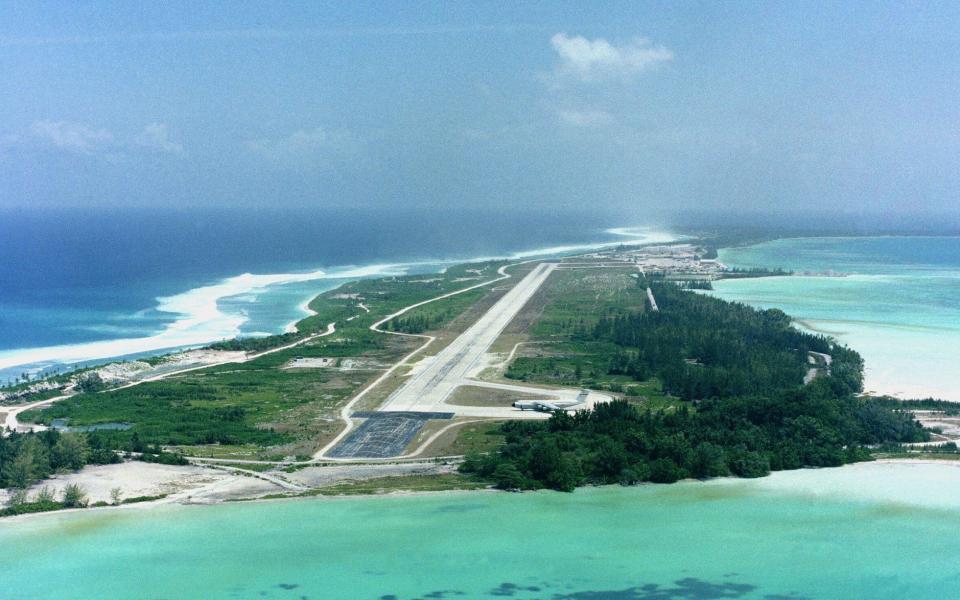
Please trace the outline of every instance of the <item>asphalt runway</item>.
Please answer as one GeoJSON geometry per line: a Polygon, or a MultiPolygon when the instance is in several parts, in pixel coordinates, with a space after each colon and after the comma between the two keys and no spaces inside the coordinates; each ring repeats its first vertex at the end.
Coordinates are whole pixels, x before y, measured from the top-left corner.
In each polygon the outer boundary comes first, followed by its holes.
{"type": "Polygon", "coordinates": [[[402,411],[398,412],[380,412],[358,413],[353,417],[366,417],[365,421],[328,453],[330,458],[387,458],[401,455],[406,447],[427,422],[432,419],[451,419],[454,413],[420,412],[402,411]]]}
{"type": "Polygon", "coordinates": [[[437,354],[421,372],[414,376],[388,398],[383,407],[387,411],[435,411],[452,408],[443,403],[455,388],[463,385],[469,371],[482,357],[507,325],[540,287],[556,267],[557,263],[540,263],[500,299],[473,325],[437,354]]]}

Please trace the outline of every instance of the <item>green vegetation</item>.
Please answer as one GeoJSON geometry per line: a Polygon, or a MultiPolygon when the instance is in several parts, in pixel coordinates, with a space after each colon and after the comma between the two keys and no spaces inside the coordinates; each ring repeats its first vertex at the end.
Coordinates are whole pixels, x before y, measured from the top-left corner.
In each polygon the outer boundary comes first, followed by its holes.
{"type": "MultiPolygon", "coordinates": [[[[376,321],[411,304],[473,285],[497,277],[497,270],[504,262],[484,263],[458,265],[447,269],[443,274],[413,275],[360,280],[346,283],[336,289],[323,293],[309,303],[309,307],[315,314],[297,323],[298,332],[257,338],[240,338],[215,344],[210,348],[228,350],[261,351],[291,343],[310,335],[324,331],[329,323],[336,322],[338,329],[365,330],[376,321]],[[369,313],[358,307],[361,302],[368,308],[369,313]]],[[[460,300],[459,295],[415,309],[431,316],[445,313],[448,306],[455,306],[459,301],[464,309],[470,302],[460,300]]],[[[482,289],[472,296],[473,302],[484,293],[482,289]]]]}
{"type": "Polygon", "coordinates": [[[106,389],[108,386],[96,372],[89,373],[86,373],[77,377],[77,384],[76,389],[82,393],[95,393],[106,389]]]}
{"type": "Polygon", "coordinates": [[[182,466],[190,463],[182,454],[163,451],[160,447],[144,448],[142,452],[136,458],[143,462],[171,465],[175,465],[182,466]]]}
{"type": "MultiPolygon", "coordinates": [[[[536,342],[512,362],[505,376],[525,381],[609,390],[625,398],[576,415],[556,414],[547,422],[472,423],[436,443],[447,453],[469,453],[462,475],[394,477],[335,486],[315,492],[325,494],[380,493],[393,490],[469,489],[493,484],[506,489],[551,488],[565,490],[588,483],[659,481],[722,475],[761,476],[772,470],[837,465],[869,458],[868,446],[925,440],[927,435],[905,410],[909,405],[860,398],[862,362],[858,354],[823,337],[797,331],[781,310],[760,311],[689,291],[702,285],[696,280],[676,282],[638,276],[634,269],[557,270],[525,310],[523,333],[536,342]],[[829,353],[833,359],[829,373],[803,386],[809,351],[829,353]],[[660,311],[647,310],[646,286],[656,295],[660,311]]],[[[0,487],[24,488],[56,471],[77,469],[90,462],[118,462],[117,450],[140,453],[140,460],[182,465],[186,459],[169,447],[256,459],[307,456],[340,428],[331,417],[354,393],[419,342],[372,332],[370,325],[408,305],[493,278],[500,263],[458,266],[441,275],[393,277],[352,282],[317,297],[310,305],[318,314],[301,321],[298,333],[216,344],[221,349],[261,351],[304,339],[302,344],[244,362],[221,365],[123,389],[105,391],[92,376],[78,394],[48,408],[20,414],[21,420],[48,423],[63,417],[73,426],[129,422],[130,430],[16,435],[0,440],[0,487]],[[296,357],[356,358],[357,368],[285,368],[296,357]],[[323,331],[331,320],[337,322],[336,334],[305,340],[306,336],[323,331]]],[[[386,324],[396,331],[414,332],[457,327],[456,317],[491,298],[487,287],[419,307],[386,324]]],[[[62,504],[45,497],[31,503],[39,510],[62,504]]],[[[71,504],[83,503],[82,496],[71,495],[71,504]]]]}
{"type": "Polygon", "coordinates": [[[703,478],[728,475],[759,478],[774,470],[832,466],[870,459],[866,446],[883,442],[912,442],[926,439],[926,434],[908,414],[889,411],[851,395],[837,396],[826,378],[802,388],[773,395],[703,401],[695,412],[684,407],[677,411],[642,411],[625,401],[616,401],[571,415],[559,412],[546,422],[514,421],[502,426],[507,441],[498,452],[469,458],[461,467],[462,472],[472,474],[503,489],[531,489],[546,488],[569,491],[580,485],[613,483],[632,484],[644,481],[667,483],[690,477],[703,478]]]}
{"type": "MultiPolygon", "coordinates": [[[[85,508],[90,504],[85,490],[77,484],[69,484],[63,489],[61,501],[56,500],[54,493],[50,488],[45,487],[38,491],[32,500],[28,499],[27,491],[21,489],[14,493],[8,506],[0,511],[0,517],[11,516],[73,508],[85,508]]],[[[92,506],[106,506],[105,502],[99,502],[92,506]]]]}
{"type": "Polygon", "coordinates": [[[807,369],[808,350],[832,354],[834,381],[846,391],[859,391],[862,362],[858,354],[823,337],[802,332],[790,326],[790,318],[780,310],[758,311],[744,305],[728,303],[709,296],[690,293],[675,284],[660,280],[637,279],[605,296],[598,294],[567,293],[549,302],[532,332],[541,340],[553,340],[547,347],[551,356],[516,358],[505,375],[511,379],[620,390],[632,382],[660,381],[663,392],[686,400],[723,398],[791,389],[801,384],[807,369]],[[648,283],[657,299],[660,311],[644,310],[648,283]]]}
{"type": "Polygon", "coordinates": [[[0,517],[13,516],[27,514],[60,510],[67,508],[64,503],[55,501],[43,502],[35,501],[31,502],[14,503],[0,510],[0,517]]]}
{"type": "Polygon", "coordinates": [[[876,398],[875,401],[878,405],[893,409],[908,410],[915,410],[936,411],[941,412],[946,416],[955,416],[960,415],[960,404],[953,402],[930,398],[915,400],[901,400],[893,397],[885,396],[876,398]]]}
{"type": "Polygon", "coordinates": [[[530,330],[537,340],[550,341],[535,351],[547,355],[517,358],[506,375],[530,381],[564,382],[568,385],[620,387],[630,399],[633,385],[651,386],[656,381],[679,400],[635,403],[623,399],[572,415],[558,412],[545,422],[514,421],[501,426],[506,442],[497,452],[471,455],[460,470],[504,489],[550,488],[567,491],[584,484],[663,482],[728,475],[755,477],[777,470],[814,466],[835,466],[871,458],[868,446],[927,440],[929,435],[907,412],[855,395],[861,388],[862,359],[855,352],[826,338],[792,329],[788,315],[776,310],[763,311],[693,293],[664,280],[625,280],[623,275],[609,272],[578,284],[567,273],[548,290],[542,315],[530,330]],[[834,358],[830,374],[803,386],[808,351],[827,352],[834,358]],[[645,290],[649,283],[658,301],[659,312],[645,310],[645,290]]]}
{"type": "Polygon", "coordinates": [[[87,464],[111,464],[121,462],[120,457],[104,445],[102,436],[98,434],[68,433],[60,433],[54,430],[50,430],[36,434],[14,434],[5,438],[0,436],[0,488],[15,488],[24,489],[56,472],[66,472],[79,470],[87,464]]]}
{"type": "MultiPolygon", "coordinates": [[[[383,328],[393,331],[415,334],[436,330],[445,326],[488,293],[489,289],[479,288],[472,291],[463,293],[440,302],[430,303],[412,310],[387,322],[383,328]]],[[[469,285],[468,281],[463,285],[469,285]]]]}
{"type": "Polygon", "coordinates": [[[226,444],[253,443],[265,445],[282,443],[290,438],[272,431],[257,428],[254,424],[259,416],[255,411],[258,403],[267,400],[264,390],[270,388],[271,373],[257,373],[241,372],[231,374],[191,375],[183,378],[164,380],[100,394],[80,394],[63,400],[46,409],[24,413],[24,419],[48,424],[55,418],[69,418],[72,425],[87,425],[111,422],[134,422],[132,430],[113,432],[111,438],[117,441],[116,448],[127,448],[134,434],[146,443],[169,444],[221,443],[226,444]],[[205,380],[216,377],[216,384],[206,384],[205,380]],[[263,376],[266,381],[256,381],[256,376],[263,376]]]}
{"type": "Polygon", "coordinates": [[[501,428],[502,422],[482,422],[466,424],[450,432],[455,436],[449,444],[442,444],[440,439],[436,444],[434,454],[442,453],[444,455],[465,455],[490,452],[499,448],[503,443],[505,438],[501,428]]]}
{"type": "Polygon", "coordinates": [[[696,290],[713,290],[712,280],[707,279],[689,279],[685,280],[677,280],[672,283],[681,289],[696,290]]]}
{"type": "Polygon", "coordinates": [[[776,276],[785,276],[792,275],[792,271],[777,268],[773,269],[761,268],[729,268],[723,272],[723,277],[732,279],[737,278],[767,277],[776,276]]]}
{"type": "Polygon", "coordinates": [[[139,496],[123,499],[120,504],[130,504],[155,501],[162,499],[166,497],[166,494],[161,494],[159,495],[151,495],[139,496]]]}
{"type": "Polygon", "coordinates": [[[445,400],[447,404],[458,406],[473,406],[508,407],[517,401],[541,399],[546,399],[550,396],[488,388],[468,385],[464,385],[455,389],[453,393],[445,400]]]}
{"type": "Polygon", "coordinates": [[[653,282],[651,286],[661,310],[636,313],[626,310],[602,319],[589,331],[578,332],[580,336],[587,339],[614,343],[620,350],[610,361],[609,372],[629,375],[641,381],[656,375],[666,392],[687,400],[717,397],[721,398],[786,390],[801,384],[806,371],[809,350],[833,355],[832,372],[836,383],[846,392],[860,391],[862,361],[856,353],[822,336],[809,334],[793,328],[789,317],[778,309],[759,311],[741,304],[728,303],[712,297],[688,293],[672,284],[653,282]]]}
{"type": "MultiPolygon", "coordinates": [[[[170,446],[187,449],[201,446],[243,448],[250,459],[281,459],[286,456],[308,456],[341,426],[331,417],[359,388],[409,351],[418,341],[372,332],[369,325],[408,305],[495,278],[500,263],[456,266],[439,275],[415,275],[354,281],[316,297],[309,306],[318,313],[298,323],[299,333],[223,342],[213,347],[228,350],[262,351],[298,341],[326,329],[328,323],[336,321],[337,332],[245,362],[220,365],[122,389],[105,391],[93,379],[89,389],[46,408],[21,413],[21,421],[49,424],[55,419],[68,418],[72,427],[121,422],[131,424],[129,431],[96,431],[106,447],[135,452],[137,444],[170,446]],[[359,366],[349,370],[284,368],[296,357],[357,358],[359,366]]],[[[413,316],[423,315],[435,326],[444,325],[488,293],[488,287],[428,304],[413,311],[413,316]]]]}
{"type": "Polygon", "coordinates": [[[609,341],[591,339],[583,333],[590,331],[603,319],[626,311],[643,312],[646,302],[646,289],[638,285],[635,269],[604,269],[593,271],[555,271],[530,303],[518,317],[517,321],[534,320],[526,332],[534,344],[521,347],[522,351],[536,356],[518,356],[511,363],[505,374],[507,378],[536,383],[631,393],[638,398],[666,400],[657,381],[638,382],[635,377],[610,371],[611,361],[621,349],[609,341]]]}
{"type": "Polygon", "coordinates": [[[885,444],[872,449],[873,456],[878,459],[918,460],[960,461],[960,449],[954,441],[940,445],[916,447],[906,447],[893,444],[885,444]]]}

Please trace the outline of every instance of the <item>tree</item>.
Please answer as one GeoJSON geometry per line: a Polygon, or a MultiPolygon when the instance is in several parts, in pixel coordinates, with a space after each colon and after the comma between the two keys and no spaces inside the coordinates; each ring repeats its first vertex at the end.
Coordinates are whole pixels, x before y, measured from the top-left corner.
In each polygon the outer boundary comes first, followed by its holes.
{"type": "Polygon", "coordinates": [[[112,488],[110,492],[111,502],[114,505],[120,505],[122,498],[122,491],[120,487],[112,488]]]}
{"type": "Polygon", "coordinates": [[[691,473],[694,477],[702,479],[706,478],[722,476],[729,474],[725,459],[723,450],[721,447],[709,442],[703,442],[694,448],[691,464],[691,473]]]}
{"type": "Polygon", "coordinates": [[[53,490],[49,486],[45,486],[39,490],[35,496],[34,501],[36,503],[48,504],[55,502],[55,495],[53,490]]]}
{"type": "Polygon", "coordinates": [[[24,453],[18,452],[15,456],[13,460],[4,465],[3,477],[10,486],[17,488],[26,488],[35,480],[32,460],[24,453]]]}
{"type": "Polygon", "coordinates": [[[87,464],[90,454],[86,438],[83,434],[77,433],[63,433],[52,448],[51,457],[51,464],[54,469],[61,469],[78,470],[87,464]]]}
{"type": "Polygon", "coordinates": [[[497,488],[505,490],[520,490],[529,487],[527,480],[514,464],[510,463],[500,463],[496,468],[492,476],[497,488]]]}
{"type": "Polygon", "coordinates": [[[684,477],[684,473],[678,465],[668,458],[660,458],[650,462],[650,473],[649,477],[650,481],[657,483],[673,483],[684,477]]]}
{"type": "Polygon", "coordinates": [[[91,372],[82,376],[78,377],[77,386],[78,391],[85,393],[94,393],[102,390],[106,388],[106,384],[97,372],[91,372]]]}
{"type": "Polygon", "coordinates": [[[27,502],[27,490],[23,489],[15,489],[12,493],[10,497],[8,502],[8,506],[13,507],[18,506],[27,502]]]}
{"type": "Polygon", "coordinates": [[[82,508],[87,506],[88,502],[88,498],[84,489],[79,484],[68,484],[63,491],[63,499],[62,501],[65,508],[82,508]]]}
{"type": "Polygon", "coordinates": [[[601,476],[603,482],[611,482],[623,479],[621,476],[625,468],[628,466],[629,458],[623,445],[616,442],[608,437],[605,437],[599,444],[593,462],[593,471],[601,476]]]}
{"type": "Polygon", "coordinates": [[[50,467],[48,450],[45,444],[35,436],[26,436],[20,439],[15,457],[12,461],[4,465],[3,477],[10,486],[18,488],[27,488],[31,483],[48,475],[50,467]]]}
{"type": "Polygon", "coordinates": [[[733,473],[739,477],[750,478],[762,477],[768,475],[770,471],[770,464],[768,459],[764,456],[754,451],[749,451],[742,447],[737,447],[732,450],[728,459],[729,468],[733,473]]]}

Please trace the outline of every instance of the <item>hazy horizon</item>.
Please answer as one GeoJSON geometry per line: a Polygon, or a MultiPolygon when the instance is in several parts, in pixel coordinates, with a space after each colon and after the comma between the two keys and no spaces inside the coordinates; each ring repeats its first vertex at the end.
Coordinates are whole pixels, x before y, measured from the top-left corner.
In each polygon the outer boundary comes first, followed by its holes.
{"type": "Polygon", "coordinates": [[[947,229],[959,213],[960,143],[955,89],[960,88],[960,7],[949,3],[915,5],[712,3],[525,4],[521,7],[427,3],[245,6],[235,11],[186,3],[147,6],[105,2],[79,7],[68,3],[0,5],[0,78],[12,83],[0,92],[0,207],[201,208],[523,210],[531,213],[592,211],[617,219],[666,225],[720,220],[848,223],[850,228],[906,231],[947,229]]]}

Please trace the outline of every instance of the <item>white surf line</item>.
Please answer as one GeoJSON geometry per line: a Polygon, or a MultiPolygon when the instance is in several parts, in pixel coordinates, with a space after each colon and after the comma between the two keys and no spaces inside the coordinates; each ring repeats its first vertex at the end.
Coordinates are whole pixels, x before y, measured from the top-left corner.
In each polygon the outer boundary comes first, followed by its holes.
{"type": "MultiPolygon", "coordinates": [[[[102,393],[116,391],[129,388],[144,383],[158,381],[176,375],[226,364],[243,363],[280,351],[287,350],[312,340],[335,333],[335,322],[330,322],[324,332],[305,337],[290,344],[267,350],[240,358],[214,362],[178,370],[146,378],[117,387],[98,392],[102,393]]],[[[17,417],[19,413],[35,408],[50,405],[56,402],[77,395],[73,392],[71,393],[21,406],[7,407],[8,412],[4,424],[5,429],[1,435],[6,436],[15,431],[20,425],[17,417]]]]}
{"type": "Polygon", "coordinates": [[[312,462],[317,462],[323,460],[331,460],[336,461],[349,459],[324,458],[325,454],[333,448],[353,430],[354,424],[350,417],[353,407],[374,388],[384,381],[413,357],[424,350],[435,341],[436,337],[422,334],[411,334],[380,329],[381,325],[392,319],[420,306],[505,280],[512,277],[505,269],[532,261],[525,261],[501,266],[497,272],[500,277],[451,292],[407,306],[396,312],[381,319],[369,327],[370,330],[385,334],[421,338],[427,340],[424,344],[415,349],[394,365],[356,395],[340,410],[340,416],[346,426],[336,437],[313,455],[312,462]]]}
{"type": "Polygon", "coordinates": [[[317,296],[314,296],[302,303],[299,307],[304,313],[306,315],[287,325],[284,330],[284,333],[298,333],[299,331],[297,324],[303,320],[317,315],[318,313],[309,306],[317,296]]]}
{"type": "MultiPolygon", "coordinates": [[[[213,283],[172,295],[158,298],[154,310],[173,315],[174,321],[157,334],[141,338],[122,338],[34,348],[25,348],[0,352],[0,369],[47,362],[67,364],[112,359],[139,353],[161,353],[171,349],[207,345],[218,340],[239,335],[239,327],[248,320],[245,316],[219,312],[217,302],[222,299],[245,294],[261,294],[276,286],[318,280],[349,280],[371,276],[399,274],[416,265],[446,265],[476,263],[494,260],[522,261],[621,245],[645,245],[675,241],[682,237],[645,227],[608,228],[605,233],[629,238],[618,242],[599,242],[540,248],[505,255],[456,259],[451,258],[402,263],[380,263],[338,271],[339,267],[302,273],[253,274],[247,273],[225,278],[213,283]]],[[[291,332],[295,322],[285,325],[285,331],[291,332]]],[[[370,311],[362,302],[361,309],[370,311]]],[[[304,312],[309,315],[309,309],[307,305],[304,312]]]]}

